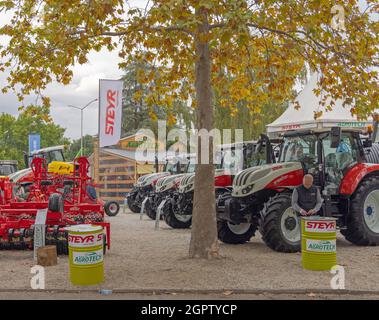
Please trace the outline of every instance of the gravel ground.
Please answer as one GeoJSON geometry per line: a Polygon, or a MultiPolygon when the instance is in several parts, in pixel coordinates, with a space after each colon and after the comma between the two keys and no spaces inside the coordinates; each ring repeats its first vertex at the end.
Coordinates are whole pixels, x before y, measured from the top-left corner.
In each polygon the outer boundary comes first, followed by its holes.
{"type": "Polygon", "coordinates": [[[83,299],[90,300],[95,300],[99,299],[106,300],[221,300],[219,301],[226,300],[226,301],[233,300],[379,300],[379,294],[375,295],[352,295],[348,294],[344,295],[330,294],[315,294],[311,293],[307,294],[291,294],[287,293],[277,294],[270,293],[252,294],[232,294],[228,295],[220,294],[165,294],[154,295],[152,294],[126,293],[114,293],[110,295],[104,295],[94,292],[67,293],[65,292],[29,292],[0,292],[0,300],[10,299],[13,300],[79,300],[83,299]]]}
{"type": "MultiPolygon", "coordinates": [[[[319,272],[303,270],[300,262],[301,254],[287,254],[274,252],[265,246],[258,235],[248,243],[236,246],[220,243],[221,259],[209,261],[187,258],[191,230],[176,230],[168,227],[161,221],[159,230],[154,231],[154,222],[145,216],[141,222],[139,215],[128,212],[111,218],[111,249],[105,257],[106,281],[99,287],[92,288],[121,289],[161,288],[174,291],[184,289],[266,289],[270,290],[301,289],[330,289],[330,281],[333,275],[329,272],[319,272]]],[[[378,275],[379,255],[379,247],[355,247],[339,236],[337,243],[338,264],[345,267],[345,288],[349,290],[361,290],[376,291],[379,296],[379,279],[378,275]]],[[[30,289],[30,267],[34,265],[31,251],[0,251],[0,288],[3,292],[9,289],[30,289]]],[[[68,257],[60,256],[57,266],[46,267],[46,289],[82,289],[72,285],[69,281],[68,257]]],[[[5,295],[0,292],[0,298],[5,295]]]]}

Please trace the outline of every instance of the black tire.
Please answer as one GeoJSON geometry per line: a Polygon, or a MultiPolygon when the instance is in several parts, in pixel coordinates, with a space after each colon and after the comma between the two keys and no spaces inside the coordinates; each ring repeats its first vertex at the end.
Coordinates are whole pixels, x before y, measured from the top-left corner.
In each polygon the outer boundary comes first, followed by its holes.
{"type": "MultiPolygon", "coordinates": [[[[298,252],[301,250],[301,241],[290,241],[286,239],[281,228],[281,220],[282,216],[286,209],[291,207],[291,194],[277,194],[267,202],[262,211],[262,217],[260,225],[260,231],[262,235],[262,239],[268,247],[276,251],[281,252],[289,253],[298,252]]],[[[300,227],[299,230],[300,233],[300,227]]]]}
{"type": "Polygon", "coordinates": [[[175,229],[185,229],[190,228],[190,227],[192,223],[192,218],[185,222],[178,220],[175,215],[170,205],[166,208],[165,209],[164,219],[166,223],[166,224],[175,229]]]}
{"type": "Polygon", "coordinates": [[[109,216],[115,216],[119,213],[120,205],[115,201],[107,201],[104,205],[104,209],[105,213],[109,216]]]}
{"type": "Polygon", "coordinates": [[[156,218],[156,209],[155,211],[152,205],[150,197],[149,199],[145,204],[145,210],[146,214],[150,219],[155,220],[156,218]]]}
{"type": "Polygon", "coordinates": [[[135,198],[134,196],[129,195],[127,198],[127,204],[130,210],[134,213],[140,213],[141,209],[141,207],[137,205],[136,206],[134,202],[135,198]]]}
{"type": "Polygon", "coordinates": [[[64,209],[64,202],[63,198],[61,194],[54,193],[50,195],[48,203],[48,210],[55,212],[63,213],[64,209]]]}
{"type": "Polygon", "coordinates": [[[217,223],[218,239],[223,242],[229,244],[242,244],[249,241],[255,234],[256,231],[258,226],[254,224],[251,224],[250,227],[245,233],[241,234],[237,234],[232,231],[229,227],[229,225],[227,221],[219,220],[217,223]]]}
{"type": "Polygon", "coordinates": [[[369,193],[375,190],[379,190],[379,179],[376,177],[369,177],[362,182],[352,197],[350,203],[350,211],[347,218],[347,228],[341,232],[344,236],[346,240],[356,245],[363,246],[375,246],[379,244],[379,234],[369,229],[365,221],[364,216],[364,203],[369,193]]]}

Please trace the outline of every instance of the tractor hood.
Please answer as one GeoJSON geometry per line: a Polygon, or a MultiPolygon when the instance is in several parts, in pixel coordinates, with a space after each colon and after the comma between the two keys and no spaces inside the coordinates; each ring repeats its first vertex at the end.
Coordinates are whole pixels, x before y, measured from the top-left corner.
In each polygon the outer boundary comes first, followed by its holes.
{"type": "Polygon", "coordinates": [[[150,185],[155,181],[160,178],[167,176],[171,175],[170,174],[169,172],[161,172],[159,173],[154,173],[145,175],[140,177],[137,181],[135,185],[135,187],[145,187],[150,185]]]}
{"type": "MultiPolygon", "coordinates": [[[[191,173],[189,174],[185,174],[181,179],[178,187],[178,191],[184,193],[189,192],[194,190],[195,173],[191,173]]],[[[218,177],[220,177],[226,175],[230,176],[230,172],[226,170],[222,169],[216,169],[215,172],[215,184],[216,182],[218,177]]]]}
{"type": "Polygon", "coordinates": [[[165,177],[159,178],[155,186],[155,191],[158,193],[160,193],[171,189],[175,187],[175,186],[185,174],[175,174],[177,175],[172,175],[165,177]]]}
{"type": "Polygon", "coordinates": [[[278,186],[285,187],[286,185],[291,186],[296,186],[301,183],[303,169],[300,162],[288,162],[284,163],[268,164],[266,165],[258,166],[246,169],[238,173],[234,179],[233,186],[232,196],[237,197],[245,197],[264,189],[272,184],[273,187],[278,186]]]}

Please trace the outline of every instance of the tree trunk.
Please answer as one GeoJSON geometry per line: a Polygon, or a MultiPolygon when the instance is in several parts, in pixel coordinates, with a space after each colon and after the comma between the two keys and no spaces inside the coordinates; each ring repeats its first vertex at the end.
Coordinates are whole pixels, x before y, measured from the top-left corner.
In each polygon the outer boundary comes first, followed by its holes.
{"type": "MultiPolygon", "coordinates": [[[[209,164],[204,164],[200,163],[201,157],[201,140],[198,138],[198,148],[197,152],[198,162],[195,173],[195,186],[193,206],[193,213],[191,239],[189,253],[190,257],[195,258],[212,258],[218,256],[218,247],[215,202],[214,175],[213,154],[212,139],[210,139],[209,147],[209,164]]],[[[199,27],[195,39],[196,53],[197,57],[195,65],[196,77],[195,81],[197,105],[197,130],[204,129],[209,131],[213,129],[214,125],[214,115],[212,106],[211,85],[211,60],[208,40],[206,40],[200,35],[206,35],[209,31],[207,16],[206,11],[201,8],[195,13],[202,18],[203,23],[199,27]]]]}

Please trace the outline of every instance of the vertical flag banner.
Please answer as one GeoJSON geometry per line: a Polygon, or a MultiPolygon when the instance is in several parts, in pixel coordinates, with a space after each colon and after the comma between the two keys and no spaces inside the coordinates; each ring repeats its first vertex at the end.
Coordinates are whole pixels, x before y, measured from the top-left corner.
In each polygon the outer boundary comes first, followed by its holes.
{"type": "Polygon", "coordinates": [[[40,149],[40,135],[38,134],[30,134],[28,137],[29,150],[29,154],[33,153],[32,152],[40,149]]]}
{"type": "Polygon", "coordinates": [[[103,147],[117,144],[121,137],[122,111],[122,100],[123,80],[106,80],[100,79],[99,82],[99,143],[100,147],[103,147]]]}

